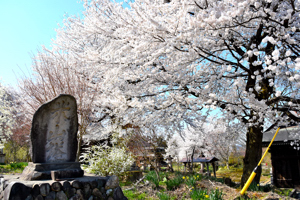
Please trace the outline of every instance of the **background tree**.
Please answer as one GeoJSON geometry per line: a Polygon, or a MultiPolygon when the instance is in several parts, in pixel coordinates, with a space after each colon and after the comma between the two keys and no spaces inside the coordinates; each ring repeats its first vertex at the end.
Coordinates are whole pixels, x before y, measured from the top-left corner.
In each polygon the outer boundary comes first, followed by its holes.
{"type": "Polygon", "coordinates": [[[91,85],[93,86],[88,85],[86,80],[92,77],[83,73],[85,72],[75,70],[76,67],[70,67],[70,65],[76,65],[79,63],[74,63],[68,60],[68,55],[64,54],[50,52],[46,50],[42,52],[39,52],[36,56],[32,58],[33,63],[32,68],[33,73],[32,77],[25,77],[19,81],[19,87],[23,96],[27,112],[26,118],[31,122],[34,112],[43,104],[53,99],[61,94],[68,94],[72,95],[76,98],[79,123],[78,137],[77,160],[78,160],[83,139],[83,137],[87,132],[87,128],[92,122],[93,111],[97,108],[94,107],[95,96],[98,91],[97,84],[91,85]]]}
{"type": "Polygon", "coordinates": [[[126,145],[136,158],[137,163],[145,168],[147,164],[151,168],[149,169],[154,169],[158,178],[159,178],[159,172],[163,163],[165,163],[164,158],[165,150],[167,147],[166,139],[168,134],[166,134],[166,130],[162,129],[152,129],[154,128],[149,129],[145,128],[136,127],[127,133],[129,134],[122,136],[127,138],[126,145]]]}
{"type": "Polygon", "coordinates": [[[205,133],[207,134],[206,139],[207,147],[210,151],[210,153],[226,164],[227,169],[229,169],[229,164],[230,158],[237,148],[244,148],[245,142],[246,131],[242,124],[231,122],[225,121],[227,120],[223,118],[219,119],[215,118],[205,125],[205,133]]]}
{"type": "MultiPolygon", "coordinates": [[[[300,63],[299,54],[299,6],[297,1],[244,0],[238,1],[196,0],[174,0],[166,4],[151,0],[137,0],[129,4],[131,9],[124,8],[119,4],[107,0],[99,1],[85,1],[85,18],[73,17],[67,19],[63,27],[59,30],[52,51],[68,55],[68,62],[81,64],[68,67],[77,70],[87,70],[96,77],[89,82],[96,81],[101,89],[101,95],[106,95],[107,99],[100,102],[112,104],[111,114],[116,118],[122,119],[121,124],[133,123],[139,126],[155,124],[170,126],[184,122],[191,123],[209,109],[218,108],[227,118],[244,124],[247,130],[247,137],[242,186],[261,157],[262,137],[263,130],[268,128],[265,124],[267,119],[275,126],[290,119],[300,121],[291,111],[299,110],[300,63]]],[[[254,180],[259,183],[260,171],[254,180]]]]}
{"type": "Polygon", "coordinates": [[[28,138],[30,130],[29,128],[29,124],[25,117],[23,107],[22,101],[18,98],[18,94],[11,88],[4,87],[0,82],[0,116],[1,129],[0,132],[0,144],[4,145],[4,153],[6,154],[5,158],[6,162],[29,161],[29,142],[28,138]]]}
{"type": "Polygon", "coordinates": [[[14,112],[13,108],[14,102],[14,98],[10,92],[9,89],[4,86],[0,83],[0,128],[0,143],[4,144],[3,143],[7,140],[5,140],[8,136],[12,134],[12,130],[14,122],[14,112]]]}
{"type": "Polygon", "coordinates": [[[208,157],[209,156],[216,156],[213,153],[211,146],[207,143],[209,135],[204,131],[199,128],[191,127],[189,127],[180,134],[175,134],[169,139],[168,143],[168,147],[166,151],[167,152],[167,156],[170,155],[175,158],[177,158],[178,161],[184,158],[189,162],[190,162],[189,166],[189,170],[193,171],[193,159],[203,155],[204,156],[208,157]]]}

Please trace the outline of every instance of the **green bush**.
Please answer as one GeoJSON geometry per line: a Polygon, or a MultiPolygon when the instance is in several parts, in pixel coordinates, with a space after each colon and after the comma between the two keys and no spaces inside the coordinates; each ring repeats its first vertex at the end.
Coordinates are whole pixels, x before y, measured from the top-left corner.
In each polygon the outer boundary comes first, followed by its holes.
{"type": "Polygon", "coordinates": [[[183,183],[183,179],[182,179],[181,175],[177,175],[176,177],[175,175],[175,178],[168,180],[165,182],[167,187],[167,190],[173,190],[179,187],[180,184],[183,183]]]}
{"type": "Polygon", "coordinates": [[[120,147],[114,146],[112,147],[104,145],[97,145],[87,148],[86,150],[80,157],[80,161],[83,163],[88,163],[88,165],[84,165],[83,167],[87,172],[95,174],[104,176],[115,175],[120,175],[130,169],[130,167],[134,161],[132,154],[127,151],[124,147],[120,147]]]}
{"type": "Polygon", "coordinates": [[[21,162],[17,163],[11,163],[9,164],[11,169],[16,170],[14,169],[19,169],[23,170],[28,164],[27,162],[21,162]]]}
{"type": "Polygon", "coordinates": [[[151,171],[148,173],[147,174],[145,178],[147,180],[153,183],[157,189],[159,186],[159,182],[160,182],[159,178],[156,173],[155,171],[151,171]]]}
{"type": "Polygon", "coordinates": [[[18,163],[12,163],[4,165],[5,164],[0,165],[0,173],[23,173],[21,172],[25,169],[24,168],[29,164],[25,162],[22,162],[18,163]]]}
{"type": "Polygon", "coordinates": [[[29,161],[30,157],[29,152],[29,147],[25,146],[21,146],[12,141],[8,141],[8,142],[4,144],[4,148],[3,152],[5,155],[5,163],[20,162],[25,162],[29,161]]]}

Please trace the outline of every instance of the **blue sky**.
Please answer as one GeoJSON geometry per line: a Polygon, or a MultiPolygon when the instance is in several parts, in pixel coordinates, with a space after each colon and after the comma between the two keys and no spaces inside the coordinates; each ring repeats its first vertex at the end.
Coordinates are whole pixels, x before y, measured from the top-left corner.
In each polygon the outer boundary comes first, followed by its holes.
{"type": "Polygon", "coordinates": [[[55,38],[56,34],[55,29],[58,28],[58,23],[62,24],[65,15],[69,16],[82,14],[83,8],[81,1],[79,0],[13,0],[15,1],[7,0],[0,0],[0,77],[0,81],[6,85],[17,86],[17,78],[23,77],[25,72],[26,76],[31,74],[30,70],[31,62],[31,55],[35,54],[42,45],[49,47],[52,38],[55,38]]]}

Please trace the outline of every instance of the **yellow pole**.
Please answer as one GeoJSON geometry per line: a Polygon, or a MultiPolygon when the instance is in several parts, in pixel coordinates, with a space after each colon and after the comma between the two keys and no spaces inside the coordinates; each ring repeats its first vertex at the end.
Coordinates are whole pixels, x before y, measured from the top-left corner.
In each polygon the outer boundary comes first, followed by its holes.
{"type": "Polygon", "coordinates": [[[277,135],[277,134],[280,129],[280,128],[279,126],[271,141],[265,152],[262,157],[260,161],[253,171],[245,184],[240,193],[241,195],[245,195],[244,194],[250,185],[254,178],[256,174],[256,172],[258,168],[261,164],[261,163],[263,160],[268,151],[274,140],[277,135]]]}

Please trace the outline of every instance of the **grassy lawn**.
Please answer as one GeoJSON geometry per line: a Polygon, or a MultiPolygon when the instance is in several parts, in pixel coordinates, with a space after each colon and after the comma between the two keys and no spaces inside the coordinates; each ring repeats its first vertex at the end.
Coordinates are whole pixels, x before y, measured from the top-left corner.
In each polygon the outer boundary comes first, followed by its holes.
{"type": "Polygon", "coordinates": [[[0,174],[9,174],[22,173],[23,169],[29,164],[26,162],[19,162],[21,163],[16,163],[4,164],[0,164],[0,174]]]}
{"type": "MultiPolygon", "coordinates": [[[[217,178],[221,178],[224,177],[231,178],[232,181],[236,182],[240,182],[243,173],[243,169],[241,168],[230,168],[229,170],[224,168],[220,168],[216,173],[217,178]]],[[[270,180],[270,171],[267,167],[266,169],[263,168],[261,176],[260,183],[264,183],[270,180]]]]}

